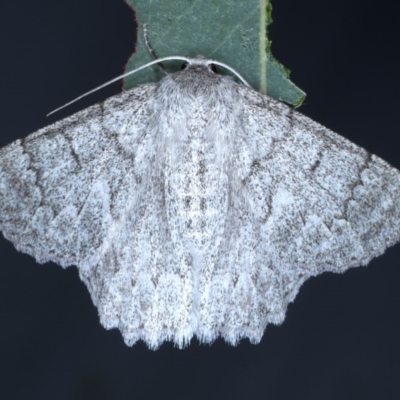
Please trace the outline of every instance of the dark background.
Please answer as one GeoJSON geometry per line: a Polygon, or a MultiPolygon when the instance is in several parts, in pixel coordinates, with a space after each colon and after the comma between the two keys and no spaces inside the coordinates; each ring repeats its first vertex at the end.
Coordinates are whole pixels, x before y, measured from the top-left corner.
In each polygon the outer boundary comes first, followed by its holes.
{"type": "MultiPolygon", "coordinates": [[[[211,346],[200,346],[195,339],[189,348],[181,351],[168,342],[155,352],[140,343],[131,348],[125,345],[119,332],[103,329],[85,286],[79,280],[76,268],[63,269],[53,264],[39,265],[30,257],[17,252],[8,241],[0,239],[0,399],[8,399],[299,399],[398,399],[400,391],[400,290],[400,245],[393,247],[366,268],[357,268],[340,275],[327,273],[306,282],[293,304],[289,306],[286,320],[281,327],[269,326],[260,345],[250,345],[246,339],[235,349],[218,340],[211,346]]],[[[397,1],[381,2],[361,0],[274,0],[273,24],[270,29],[274,55],[292,71],[292,80],[308,93],[302,112],[400,168],[399,95],[399,25],[397,1]]],[[[0,77],[1,119],[0,146],[34,131],[55,120],[117,93],[121,85],[115,84],[87,98],[50,120],[45,118],[46,113],[84,92],[120,74],[124,64],[134,47],[135,28],[132,14],[122,0],[82,0],[58,1],[0,0],[0,77]]]]}

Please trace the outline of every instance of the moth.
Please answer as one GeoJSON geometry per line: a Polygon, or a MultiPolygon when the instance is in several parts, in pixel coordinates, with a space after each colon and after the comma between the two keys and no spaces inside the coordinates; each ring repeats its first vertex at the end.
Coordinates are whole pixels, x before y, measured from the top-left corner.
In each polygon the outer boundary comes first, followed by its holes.
{"type": "Polygon", "coordinates": [[[142,340],[151,348],[157,348],[165,341],[172,341],[179,347],[186,346],[194,335],[202,342],[210,343],[220,336],[232,345],[244,338],[258,344],[268,323],[279,324],[283,322],[288,304],[293,301],[301,285],[310,277],[327,271],[338,272],[366,264],[400,239],[400,173],[386,162],[289,107],[251,88],[238,73],[241,83],[216,72],[215,64],[235,71],[223,63],[200,58],[168,57],[149,63],[178,59],[185,62],[183,70],[168,75],[159,82],[140,85],[46,127],[0,149],[0,229],[19,251],[30,254],[40,263],[52,261],[64,267],[76,265],[98,311],[103,327],[120,329],[127,346],[142,340]]]}

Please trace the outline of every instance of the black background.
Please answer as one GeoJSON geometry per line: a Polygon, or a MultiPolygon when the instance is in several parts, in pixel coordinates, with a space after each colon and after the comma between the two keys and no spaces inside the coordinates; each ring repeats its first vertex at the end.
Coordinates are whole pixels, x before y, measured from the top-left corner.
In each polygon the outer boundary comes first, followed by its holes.
{"type": "MultiPolygon", "coordinates": [[[[400,290],[400,245],[393,247],[366,268],[357,268],[340,275],[327,273],[306,282],[293,304],[289,306],[286,320],[280,327],[268,326],[260,345],[250,345],[247,340],[232,348],[219,339],[211,346],[199,345],[195,339],[189,348],[180,351],[167,342],[156,352],[149,350],[142,342],[130,348],[125,345],[119,332],[103,329],[85,286],[79,280],[76,268],[63,269],[52,264],[38,265],[31,257],[17,252],[8,241],[0,239],[0,399],[228,399],[398,399],[400,391],[400,290]]],[[[292,71],[292,80],[309,95],[300,111],[400,168],[399,115],[399,32],[397,2],[380,2],[361,0],[274,0],[273,24],[270,29],[274,55],[292,71]]],[[[1,118],[0,147],[54,121],[118,92],[121,84],[113,85],[76,104],[50,120],[45,118],[46,113],[84,92],[120,74],[124,64],[134,47],[135,28],[131,12],[122,0],[18,1],[2,0],[0,8],[0,78],[1,118]]]]}

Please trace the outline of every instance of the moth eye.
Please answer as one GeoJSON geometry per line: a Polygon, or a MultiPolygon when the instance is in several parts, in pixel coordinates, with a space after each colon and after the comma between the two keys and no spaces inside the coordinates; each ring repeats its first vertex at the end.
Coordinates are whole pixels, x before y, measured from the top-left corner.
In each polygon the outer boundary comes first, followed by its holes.
{"type": "Polygon", "coordinates": [[[209,68],[212,72],[217,73],[217,68],[215,64],[212,63],[208,65],[209,68]]]}
{"type": "Polygon", "coordinates": [[[181,67],[181,70],[184,70],[188,67],[189,63],[188,62],[184,62],[181,67]]]}

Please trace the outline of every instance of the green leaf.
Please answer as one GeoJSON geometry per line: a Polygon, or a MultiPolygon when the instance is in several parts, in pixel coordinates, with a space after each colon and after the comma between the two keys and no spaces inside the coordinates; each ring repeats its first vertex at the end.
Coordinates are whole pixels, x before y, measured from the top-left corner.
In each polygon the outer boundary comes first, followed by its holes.
{"type": "MultiPolygon", "coordinates": [[[[252,87],[277,99],[298,106],[304,101],[305,93],[290,82],[288,71],[270,53],[271,43],[267,38],[267,27],[271,22],[271,3],[267,0],[248,0],[241,2],[234,0],[126,0],[135,10],[138,23],[138,38],[136,51],[129,60],[126,66],[127,72],[153,60],[144,42],[143,24],[146,24],[150,43],[157,57],[176,56],[195,57],[199,55],[225,63],[237,70],[249,83],[252,87]]],[[[157,66],[152,66],[126,78],[123,88],[128,89],[141,83],[159,81],[164,75],[157,66]]],[[[182,62],[167,62],[168,71],[179,70],[182,62]]]]}

